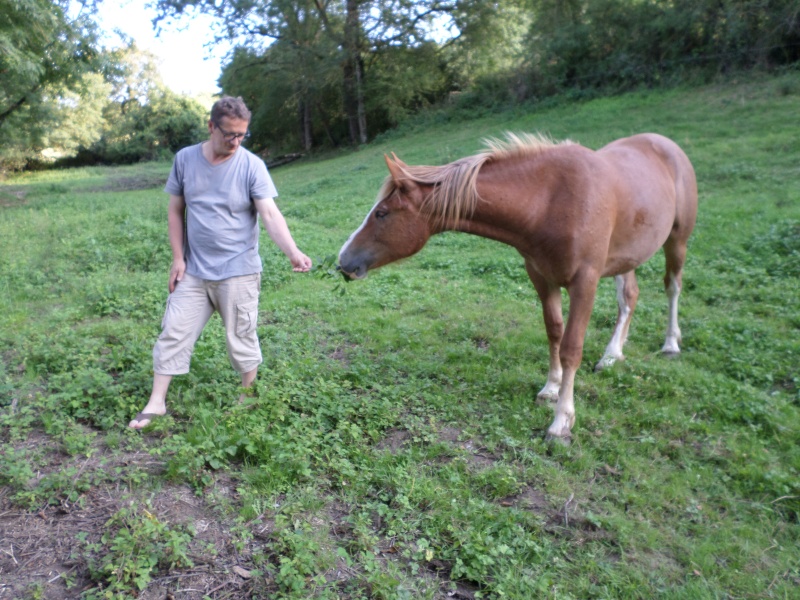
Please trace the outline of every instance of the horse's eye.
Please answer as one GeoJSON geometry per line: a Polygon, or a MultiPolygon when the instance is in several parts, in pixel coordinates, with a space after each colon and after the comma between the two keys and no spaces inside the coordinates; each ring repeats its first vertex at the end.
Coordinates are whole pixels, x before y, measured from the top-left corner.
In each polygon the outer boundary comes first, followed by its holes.
{"type": "Polygon", "coordinates": [[[388,211],[383,209],[380,209],[375,211],[375,215],[377,219],[383,219],[388,215],[388,211]]]}

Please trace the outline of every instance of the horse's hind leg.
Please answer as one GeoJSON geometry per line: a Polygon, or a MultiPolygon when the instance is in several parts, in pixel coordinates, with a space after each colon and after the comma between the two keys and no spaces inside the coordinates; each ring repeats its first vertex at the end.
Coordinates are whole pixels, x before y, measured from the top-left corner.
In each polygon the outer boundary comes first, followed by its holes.
{"type": "Polygon", "coordinates": [[[549,344],[549,370],[546,384],[537,395],[537,399],[548,402],[557,402],[562,379],[562,369],[560,357],[560,346],[564,331],[564,326],[561,303],[561,292],[560,287],[548,284],[526,261],[526,269],[542,303],[543,316],[549,344]]]}
{"type": "Polygon", "coordinates": [[[634,271],[616,276],[615,280],[617,292],[618,312],[617,320],[614,332],[601,360],[595,366],[596,372],[613,365],[617,360],[624,360],[623,348],[628,336],[628,332],[639,294],[639,290],[634,271]]]}
{"type": "Polygon", "coordinates": [[[665,343],[661,350],[663,354],[672,356],[680,353],[681,333],[678,322],[678,302],[682,287],[682,271],[686,255],[686,241],[676,241],[670,238],[664,246],[666,261],[666,271],[664,281],[665,289],[668,299],[668,322],[665,343]]]}

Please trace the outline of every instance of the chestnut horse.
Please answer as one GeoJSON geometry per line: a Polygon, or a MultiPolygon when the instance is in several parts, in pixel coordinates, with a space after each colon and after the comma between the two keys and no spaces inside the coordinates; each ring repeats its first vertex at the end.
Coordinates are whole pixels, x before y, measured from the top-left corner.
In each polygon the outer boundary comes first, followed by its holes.
{"type": "Polygon", "coordinates": [[[540,136],[508,136],[508,142],[490,141],[488,150],[439,167],[406,165],[395,156],[385,158],[390,174],[380,190],[376,204],[339,252],[339,266],[347,278],[364,278],[369,270],[417,253],[432,235],[451,229],[490,238],[515,247],[524,259],[526,270],[540,298],[549,345],[549,374],[538,398],[556,402],[554,419],[548,430],[548,437],[569,441],[575,420],[573,394],[575,373],[581,363],[584,340],[600,277],[615,277],[619,310],[615,330],[596,371],[620,361],[639,292],[634,270],[663,247],[666,259],[665,285],[669,314],[663,354],[679,354],[678,302],[688,239],[696,221],[697,187],[694,170],[687,156],[672,140],[650,132],[615,141],[596,151],[568,141],[557,144],[540,136]],[[567,288],[570,305],[565,329],[561,307],[561,288],[567,288]]]}

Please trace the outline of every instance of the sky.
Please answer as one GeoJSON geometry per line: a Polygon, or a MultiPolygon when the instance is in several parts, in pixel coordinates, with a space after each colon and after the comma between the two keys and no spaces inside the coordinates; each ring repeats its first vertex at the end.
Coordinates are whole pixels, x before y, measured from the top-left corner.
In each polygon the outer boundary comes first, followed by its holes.
{"type": "Polygon", "coordinates": [[[220,75],[224,57],[230,47],[227,43],[210,48],[203,46],[213,40],[212,19],[204,15],[199,15],[190,19],[185,17],[176,23],[161,24],[162,30],[157,38],[152,22],[156,15],[155,10],[146,6],[152,0],[104,0],[99,7],[98,22],[105,35],[101,44],[108,48],[122,46],[121,38],[113,32],[118,29],[134,39],[139,48],[148,50],[157,57],[163,82],[176,93],[194,96],[219,93],[216,81],[220,75]]]}

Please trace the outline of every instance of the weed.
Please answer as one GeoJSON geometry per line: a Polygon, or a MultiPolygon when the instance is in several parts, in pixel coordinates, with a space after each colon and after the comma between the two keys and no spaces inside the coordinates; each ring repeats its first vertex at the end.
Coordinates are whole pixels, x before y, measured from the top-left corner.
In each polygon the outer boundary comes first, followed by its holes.
{"type": "Polygon", "coordinates": [[[34,472],[32,468],[30,458],[24,450],[16,450],[9,445],[5,445],[0,452],[0,484],[7,485],[16,490],[22,490],[27,488],[29,483],[34,477],[34,472]]]}
{"type": "Polygon", "coordinates": [[[150,507],[132,503],[129,507],[120,509],[105,525],[105,532],[97,542],[90,542],[87,534],[79,536],[83,545],[81,554],[89,568],[93,581],[103,584],[103,591],[93,590],[86,596],[92,598],[113,597],[145,589],[155,573],[161,570],[194,566],[188,555],[188,546],[193,534],[184,527],[170,527],[168,523],[159,520],[150,507]]]}

